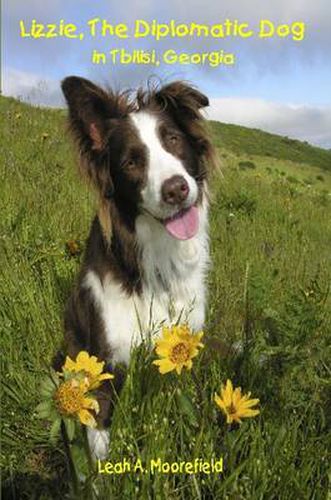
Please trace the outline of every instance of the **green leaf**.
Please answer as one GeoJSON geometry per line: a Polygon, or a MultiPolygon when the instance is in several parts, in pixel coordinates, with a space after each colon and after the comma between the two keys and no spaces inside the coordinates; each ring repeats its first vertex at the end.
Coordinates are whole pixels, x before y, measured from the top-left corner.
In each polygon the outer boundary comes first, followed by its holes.
{"type": "Polygon", "coordinates": [[[89,471],[87,458],[82,446],[77,445],[79,444],[75,444],[70,446],[71,456],[78,476],[81,481],[85,481],[89,474],[89,471]]]}
{"type": "Polygon", "coordinates": [[[42,383],[40,389],[40,393],[42,397],[50,397],[53,393],[55,391],[56,387],[53,381],[49,378],[46,378],[42,383]]]}
{"type": "Polygon", "coordinates": [[[64,421],[65,426],[67,434],[69,441],[72,441],[74,437],[75,433],[75,422],[73,419],[65,418],[64,421]]]}
{"type": "Polygon", "coordinates": [[[59,437],[61,425],[61,419],[59,416],[53,423],[50,430],[50,440],[52,444],[55,444],[57,441],[59,437]]]}
{"type": "Polygon", "coordinates": [[[35,410],[37,412],[38,416],[38,418],[46,418],[50,416],[52,409],[52,401],[53,400],[49,399],[38,404],[38,405],[35,410]]]}

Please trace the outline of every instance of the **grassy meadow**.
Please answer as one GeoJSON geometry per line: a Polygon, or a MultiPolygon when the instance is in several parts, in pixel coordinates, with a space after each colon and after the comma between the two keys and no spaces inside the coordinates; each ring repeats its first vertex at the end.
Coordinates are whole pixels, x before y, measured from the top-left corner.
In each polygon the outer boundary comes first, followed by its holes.
{"type": "MultiPolygon", "coordinates": [[[[212,264],[209,275],[209,303],[203,350],[193,365],[194,376],[189,372],[161,376],[152,364],[153,354],[144,345],[135,351],[112,421],[110,455],[112,461],[141,459],[143,463],[159,458],[168,462],[224,457],[224,472],[211,474],[132,474],[97,476],[91,492],[80,498],[121,499],[227,499],[231,500],[268,499],[328,499],[330,479],[331,378],[330,351],[331,302],[330,295],[331,260],[331,153],[300,142],[254,130],[212,122],[211,127],[222,163],[222,175],[216,173],[211,180],[211,242],[212,264]],[[213,400],[214,394],[228,378],[260,400],[261,415],[229,427],[213,400]]],[[[38,109],[1,96],[0,172],[1,234],[1,462],[3,499],[56,499],[71,498],[63,444],[50,442],[48,423],[37,418],[35,408],[39,401],[40,384],[62,339],[62,318],[64,306],[80,264],[81,252],[70,252],[70,241],[75,240],[82,251],[95,208],[93,197],[78,178],[73,149],[65,128],[65,111],[38,109]]]]}

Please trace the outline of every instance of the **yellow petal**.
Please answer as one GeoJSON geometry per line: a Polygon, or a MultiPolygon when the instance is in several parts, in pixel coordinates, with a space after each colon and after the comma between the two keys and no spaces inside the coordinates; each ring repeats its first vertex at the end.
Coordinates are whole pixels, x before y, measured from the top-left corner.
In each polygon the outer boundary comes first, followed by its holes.
{"type": "Polygon", "coordinates": [[[91,413],[87,410],[86,409],[82,409],[78,412],[78,416],[82,424],[96,429],[97,423],[95,419],[91,413]]]}
{"type": "Polygon", "coordinates": [[[199,350],[195,348],[190,352],[190,357],[192,358],[196,357],[199,353],[199,350]]]}
{"type": "Polygon", "coordinates": [[[232,383],[230,379],[227,379],[226,386],[227,390],[229,390],[232,394],[233,390],[233,386],[232,383]]]}
{"type": "Polygon", "coordinates": [[[99,404],[97,400],[93,398],[84,398],[83,401],[83,405],[84,409],[89,409],[93,410],[97,413],[99,413],[100,409],[99,404]]]}
{"type": "Polygon", "coordinates": [[[250,396],[251,396],[251,392],[247,392],[249,393],[244,394],[241,399],[242,402],[246,402],[245,401],[249,400],[250,396]]]}
{"type": "Polygon", "coordinates": [[[66,356],[66,360],[64,366],[63,365],[63,370],[67,370],[69,371],[74,370],[76,365],[74,361],[68,356],[66,356]]]}
{"type": "Polygon", "coordinates": [[[234,406],[236,406],[242,399],[241,390],[240,386],[239,388],[236,388],[233,393],[233,398],[232,396],[234,406]]]}
{"type": "Polygon", "coordinates": [[[232,382],[228,379],[226,383],[226,386],[222,385],[221,389],[221,393],[222,399],[223,399],[226,406],[230,406],[232,404],[232,400],[233,390],[232,382]]]}
{"type": "Polygon", "coordinates": [[[106,373],[99,375],[89,381],[89,390],[95,389],[99,387],[105,379],[106,380],[113,379],[114,377],[114,375],[109,373],[106,373]]]}
{"type": "Polygon", "coordinates": [[[97,361],[97,358],[95,358],[95,363],[93,367],[93,374],[98,375],[102,373],[104,368],[105,362],[103,361],[101,362],[97,361]]]}
{"type": "Polygon", "coordinates": [[[175,368],[178,375],[181,375],[181,372],[183,368],[183,364],[177,364],[175,368]]]}
{"type": "Polygon", "coordinates": [[[76,358],[76,362],[79,363],[84,363],[90,359],[89,355],[87,351],[80,351],[76,358]]]}
{"type": "Polygon", "coordinates": [[[226,408],[226,407],[222,398],[220,397],[215,393],[214,398],[215,403],[223,410],[227,409],[226,408]]]}
{"type": "Polygon", "coordinates": [[[99,381],[100,380],[113,379],[116,377],[113,374],[109,373],[104,373],[98,376],[99,381]]]}
{"type": "Polygon", "coordinates": [[[227,423],[230,424],[232,423],[234,419],[232,415],[228,413],[227,414],[227,423]]]}
{"type": "Polygon", "coordinates": [[[168,356],[171,349],[171,347],[169,343],[162,343],[157,346],[155,350],[158,355],[161,356],[165,357],[168,356]]]}
{"type": "Polygon", "coordinates": [[[201,331],[197,333],[197,336],[200,341],[202,337],[203,337],[204,333],[205,332],[201,331]]]}
{"type": "Polygon", "coordinates": [[[188,370],[192,370],[191,369],[193,365],[192,361],[190,360],[188,360],[185,364],[185,365],[188,370]]]}
{"type": "Polygon", "coordinates": [[[98,365],[102,365],[102,366],[104,365],[104,361],[98,361],[98,358],[95,356],[91,356],[90,358],[90,362],[93,364],[98,365]]]}
{"type": "Polygon", "coordinates": [[[239,406],[241,409],[245,409],[250,408],[253,406],[254,406],[259,403],[259,399],[250,399],[246,401],[241,401],[239,402],[239,406]]]}
{"type": "Polygon", "coordinates": [[[174,335],[172,331],[167,327],[163,327],[162,332],[162,337],[166,340],[170,340],[174,335]]]}
{"type": "Polygon", "coordinates": [[[240,415],[242,418],[253,417],[259,414],[261,412],[258,410],[247,409],[242,412],[240,412],[240,415]]]}
{"type": "Polygon", "coordinates": [[[159,371],[161,374],[165,374],[175,369],[175,365],[168,359],[164,359],[160,360],[157,360],[153,361],[153,364],[157,365],[159,367],[159,371]]]}

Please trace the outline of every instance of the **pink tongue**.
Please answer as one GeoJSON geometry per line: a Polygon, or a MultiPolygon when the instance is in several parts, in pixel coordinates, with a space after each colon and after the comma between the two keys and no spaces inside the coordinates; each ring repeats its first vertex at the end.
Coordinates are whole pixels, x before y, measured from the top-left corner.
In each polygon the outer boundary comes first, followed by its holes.
{"type": "Polygon", "coordinates": [[[177,239],[182,240],[186,240],[191,238],[196,235],[199,227],[199,218],[198,209],[194,206],[189,209],[181,212],[177,214],[173,217],[164,221],[165,227],[170,234],[177,239]]]}

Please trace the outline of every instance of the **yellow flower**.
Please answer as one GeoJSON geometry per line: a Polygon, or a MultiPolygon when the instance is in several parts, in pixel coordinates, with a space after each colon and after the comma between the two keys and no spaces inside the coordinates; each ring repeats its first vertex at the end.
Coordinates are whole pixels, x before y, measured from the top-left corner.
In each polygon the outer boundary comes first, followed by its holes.
{"type": "Polygon", "coordinates": [[[103,373],[102,374],[105,362],[99,362],[95,356],[91,356],[85,351],[81,351],[77,356],[74,362],[68,355],[62,369],[63,371],[74,372],[84,372],[88,380],[88,389],[90,390],[95,389],[100,386],[101,382],[108,379],[113,379],[114,375],[107,373],[103,373]]]}
{"type": "Polygon", "coordinates": [[[215,395],[214,399],[216,403],[226,416],[228,425],[235,421],[236,422],[241,423],[241,418],[253,417],[259,414],[261,411],[251,408],[259,403],[259,399],[250,399],[251,392],[244,395],[241,394],[241,389],[240,387],[233,390],[233,386],[231,380],[228,379],[225,387],[222,383],[221,392],[221,397],[216,394],[215,395]]]}
{"type": "Polygon", "coordinates": [[[66,249],[70,256],[75,256],[80,255],[81,251],[81,247],[79,241],[75,240],[76,239],[71,239],[66,242],[66,249]]]}
{"type": "Polygon", "coordinates": [[[67,417],[78,417],[82,424],[95,428],[97,424],[94,417],[89,410],[93,410],[97,414],[99,411],[99,405],[96,399],[90,397],[86,397],[86,394],[88,387],[84,381],[79,381],[72,379],[62,383],[55,392],[54,398],[57,409],[62,416],[67,417]]]}
{"type": "Polygon", "coordinates": [[[199,347],[203,347],[203,345],[200,341],[203,335],[203,331],[193,335],[187,325],[178,325],[180,326],[164,327],[162,330],[162,337],[156,341],[156,352],[161,358],[153,362],[153,364],[158,365],[160,374],[165,374],[174,370],[180,375],[183,367],[185,367],[190,370],[192,367],[192,359],[199,354],[199,347]]]}

